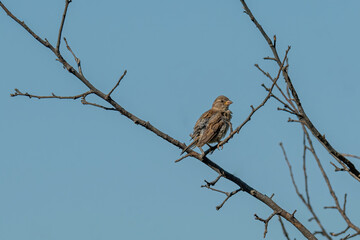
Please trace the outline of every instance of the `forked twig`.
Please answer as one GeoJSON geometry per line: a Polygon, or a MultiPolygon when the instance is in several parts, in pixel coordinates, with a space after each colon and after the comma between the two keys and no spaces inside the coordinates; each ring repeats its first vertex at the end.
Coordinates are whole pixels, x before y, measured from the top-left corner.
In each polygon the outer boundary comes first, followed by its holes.
{"type": "Polygon", "coordinates": [[[264,234],[264,238],[265,238],[268,231],[268,224],[271,219],[277,214],[278,214],[275,210],[267,219],[263,219],[257,216],[259,215],[255,214],[254,215],[255,219],[260,221],[263,222],[264,222],[265,226],[264,234]]]}
{"type": "Polygon", "coordinates": [[[281,66],[280,67],[277,75],[273,82],[273,83],[267,95],[264,99],[256,108],[252,107],[252,110],[244,122],[233,131],[229,134],[229,136],[225,138],[222,142],[220,142],[218,146],[220,147],[227,143],[235,134],[238,134],[244,125],[251,120],[252,115],[258,110],[265,105],[265,104],[271,96],[272,95],[272,91],[276,83],[279,78],[282,71],[283,65],[285,62],[287,58],[288,52],[289,52],[291,48],[289,45],[287,50],[286,50],[284,58],[281,66]]]}

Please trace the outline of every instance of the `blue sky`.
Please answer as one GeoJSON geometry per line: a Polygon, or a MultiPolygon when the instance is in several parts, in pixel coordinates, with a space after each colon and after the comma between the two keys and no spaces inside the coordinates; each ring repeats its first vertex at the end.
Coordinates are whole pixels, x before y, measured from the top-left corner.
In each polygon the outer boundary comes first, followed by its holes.
{"type": "MultiPolygon", "coordinates": [[[[262,239],[264,224],[253,219],[254,212],[264,218],[272,213],[268,207],[244,193],[233,196],[219,212],[214,207],[223,201],[223,195],[200,188],[204,179],[211,180],[217,175],[195,159],[187,159],[174,164],[181,151],[117,113],[82,105],[79,100],[40,100],[21,97],[10,98],[14,88],[40,95],[75,95],[87,91],[83,84],[61,67],[51,52],[43,47],[2,11],[0,15],[0,67],[1,150],[0,161],[0,238],[10,240],[69,239],[217,239],[221,238],[262,239]]],[[[261,59],[271,54],[266,43],[243,10],[239,1],[191,0],[176,1],[162,0],[144,1],[89,1],[74,1],[70,4],[63,32],[73,50],[81,60],[84,74],[97,87],[105,92],[111,89],[126,68],[129,72],[112,96],[124,108],[180,141],[188,143],[189,135],[198,117],[209,108],[216,97],[223,94],[232,99],[233,125],[238,126],[251,111],[250,106],[259,104],[266,94],[260,85],[269,81],[253,66],[257,63],[274,76],[277,71],[275,64],[261,59]]],[[[360,93],[358,28],[360,1],[264,1],[247,2],[254,14],[270,36],[277,34],[277,47],[282,57],[288,45],[292,46],[289,56],[290,74],[307,113],[317,127],[340,152],[359,154],[360,93]]],[[[303,185],[301,169],[302,133],[297,123],[287,123],[288,114],[276,111],[278,104],[272,101],[259,111],[235,138],[220,151],[213,153],[211,159],[261,192],[268,195],[275,193],[274,201],[290,212],[297,209],[297,218],[311,229],[316,230],[315,223],[306,221],[311,217],[295,194],[279,144],[284,143],[301,189],[303,185]]],[[[64,4],[63,0],[9,1],[3,0],[4,4],[39,35],[55,44],[64,4]]],[[[328,230],[335,232],[345,229],[345,222],[334,212],[321,208],[333,204],[314,161],[309,158],[309,179],[313,204],[328,230]]],[[[344,193],[348,193],[348,216],[359,225],[360,221],[358,201],[360,197],[359,184],[344,173],[334,173],[329,161],[333,160],[317,142],[316,149],[341,200],[344,193]]],[[[274,219],[269,225],[268,239],[282,239],[282,233],[278,222],[274,219]]],[[[222,180],[217,187],[227,191],[235,190],[235,185],[222,180]]],[[[61,50],[70,63],[75,64],[63,42],[61,50]]],[[[291,225],[287,224],[291,237],[303,238],[291,225]]],[[[359,159],[353,162],[360,168],[359,159]]],[[[88,98],[102,104],[94,97],[88,98]]]]}

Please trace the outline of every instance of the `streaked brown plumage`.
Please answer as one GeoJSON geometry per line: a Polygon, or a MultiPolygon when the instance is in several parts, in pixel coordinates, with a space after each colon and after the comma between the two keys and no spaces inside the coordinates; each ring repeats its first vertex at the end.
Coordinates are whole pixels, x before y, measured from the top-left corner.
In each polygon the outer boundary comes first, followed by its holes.
{"type": "Polygon", "coordinates": [[[213,143],[217,142],[218,144],[225,135],[231,125],[232,112],[228,108],[232,101],[222,95],[217,97],[213,103],[212,108],[206,112],[202,114],[195,124],[193,133],[190,135],[193,140],[182,152],[181,155],[188,149],[194,148],[196,145],[200,150],[204,156],[204,152],[202,148],[205,144],[213,143]]]}

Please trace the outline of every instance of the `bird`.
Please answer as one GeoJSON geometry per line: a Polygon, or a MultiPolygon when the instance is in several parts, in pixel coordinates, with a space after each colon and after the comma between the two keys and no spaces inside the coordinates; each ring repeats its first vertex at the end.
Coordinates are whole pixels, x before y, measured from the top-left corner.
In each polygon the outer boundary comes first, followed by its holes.
{"type": "Polygon", "coordinates": [[[205,154],[202,148],[206,143],[210,147],[209,143],[220,143],[221,139],[225,136],[230,126],[231,132],[232,130],[231,117],[232,119],[232,112],[228,108],[233,102],[223,95],[216,97],[213,103],[211,109],[202,114],[196,123],[193,129],[193,133],[189,135],[193,141],[182,151],[180,155],[182,155],[186,150],[191,149],[195,147],[199,148],[201,152],[203,157],[205,154]]]}

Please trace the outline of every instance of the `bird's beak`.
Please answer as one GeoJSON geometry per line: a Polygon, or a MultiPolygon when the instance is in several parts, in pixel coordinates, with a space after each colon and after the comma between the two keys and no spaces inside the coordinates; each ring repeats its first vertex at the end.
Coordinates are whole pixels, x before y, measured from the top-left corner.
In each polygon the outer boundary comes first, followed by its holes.
{"type": "Polygon", "coordinates": [[[233,102],[229,100],[225,102],[225,105],[228,106],[232,104],[233,102]]]}

